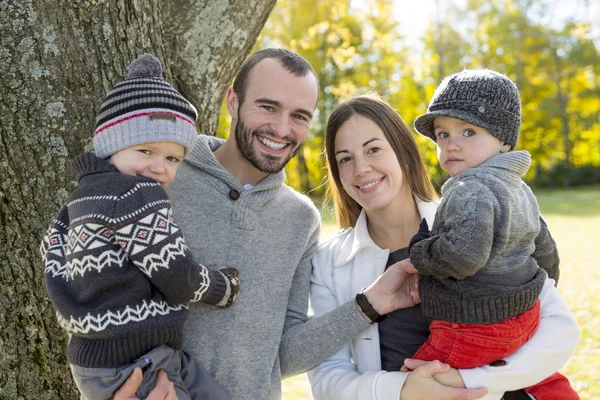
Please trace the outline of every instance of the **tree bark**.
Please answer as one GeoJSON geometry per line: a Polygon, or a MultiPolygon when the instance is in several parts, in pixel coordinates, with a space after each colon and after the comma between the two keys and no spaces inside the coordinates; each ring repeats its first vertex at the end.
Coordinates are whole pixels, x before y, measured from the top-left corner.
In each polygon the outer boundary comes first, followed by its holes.
{"type": "MultiPolygon", "coordinates": [[[[570,139],[570,126],[569,115],[567,110],[569,90],[567,89],[564,93],[562,86],[564,71],[562,65],[562,61],[556,49],[553,45],[551,49],[555,70],[555,81],[557,93],[557,102],[559,114],[561,121],[561,133],[563,141],[563,149],[564,157],[563,164],[566,170],[563,185],[566,187],[570,186],[570,174],[568,170],[571,165],[570,158],[572,149],[572,145],[570,139]]],[[[566,81],[568,86],[570,80],[567,73],[567,77],[566,81]]]]}
{"type": "Polygon", "coordinates": [[[227,89],[231,84],[236,71],[251,49],[277,0],[256,0],[220,1],[208,0],[195,1],[183,0],[173,0],[163,2],[164,25],[165,39],[167,55],[171,62],[175,83],[180,92],[197,107],[199,116],[198,121],[199,132],[215,136],[219,119],[221,102],[227,89]]]}
{"type": "Polygon", "coordinates": [[[309,171],[306,163],[306,159],[304,155],[304,147],[297,153],[297,169],[300,179],[300,184],[301,192],[308,195],[312,190],[311,184],[310,182],[309,171]]]}
{"type": "Polygon", "coordinates": [[[66,359],[67,337],[59,327],[45,290],[39,244],[51,220],[77,183],[70,161],[78,153],[91,147],[91,139],[100,102],[110,88],[123,78],[128,64],[142,52],[152,52],[163,61],[166,79],[175,83],[199,108],[199,119],[206,132],[214,134],[221,98],[241,61],[248,53],[274,4],[274,0],[239,1],[232,5],[226,0],[185,1],[135,0],[0,0],[0,249],[0,399],[77,399],[78,395],[71,378],[66,359]],[[188,11],[184,21],[176,20],[175,8],[188,11]],[[178,40],[165,41],[165,28],[178,40]]]}

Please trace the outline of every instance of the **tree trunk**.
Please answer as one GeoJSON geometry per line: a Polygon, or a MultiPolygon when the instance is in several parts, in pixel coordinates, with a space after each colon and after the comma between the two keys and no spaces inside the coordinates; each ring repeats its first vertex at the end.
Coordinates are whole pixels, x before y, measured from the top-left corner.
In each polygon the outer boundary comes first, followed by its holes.
{"type": "Polygon", "coordinates": [[[180,92],[197,107],[199,116],[198,121],[199,132],[215,136],[219,119],[221,102],[227,89],[231,85],[234,74],[253,46],[274,5],[277,0],[256,0],[220,1],[208,0],[197,1],[181,0],[164,1],[163,10],[164,20],[170,23],[163,23],[167,55],[171,62],[175,82],[180,92]]]}
{"type": "MultiPolygon", "coordinates": [[[[557,52],[557,48],[551,47],[555,70],[555,81],[557,93],[557,101],[559,114],[561,121],[561,133],[563,141],[563,146],[564,158],[563,163],[565,167],[565,177],[563,183],[565,187],[570,186],[570,171],[569,173],[571,151],[570,130],[569,116],[567,112],[568,98],[569,92],[567,87],[566,94],[563,90],[562,85],[564,72],[562,66],[562,61],[557,52]]],[[[569,79],[567,76],[567,84],[569,83],[569,79]]]]}
{"type": "Polygon", "coordinates": [[[241,60],[248,54],[275,0],[238,1],[232,7],[227,0],[184,1],[136,0],[21,0],[0,2],[0,248],[0,399],[77,399],[78,395],[70,376],[65,354],[67,338],[58,325],[44,286],[39,244],[51,220],[77,182],[69,161],[90,144],[100,102],[110,88],[123,78],[128,64],[141,53],[150,52],[162,59],[167,80],[178,83],[182,91],[198,105],[200,120],[209,133],[214,133],[222,96],[241,60]],[[194,16],[178,21],[170,10],[175,4],[194,16]],[[174,42],[164,41],[163,27],[180,40],[174,42]]]}
{"type": "MultiPolygon", "coordinates": [[[[594,76],[594,86],[597,97],[600,101],[600,76],[596,74],[594,76]]],[[[596,120],[598,132],[597,137],[597,147],[600,148],[600,108],[599,108],[597,113],[596,114],[596,120]]]]}
{"type": "Polygon", "coordinates": [[[309,171],[306,163],[306,159],[304,155],[304,147],[297,153],[297,171],[299,175],[301,192],[307,195],[311,192],[312,189],[309,176],[309,171]]]}

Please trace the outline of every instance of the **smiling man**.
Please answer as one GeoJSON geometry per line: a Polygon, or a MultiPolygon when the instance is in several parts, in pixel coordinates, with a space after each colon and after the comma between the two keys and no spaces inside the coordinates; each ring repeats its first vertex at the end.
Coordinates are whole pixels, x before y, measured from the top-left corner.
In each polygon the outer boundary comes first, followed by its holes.
{"type": "Polygon", "coordinates": [[[280,172],[291,158],[297,153],[308,136],[313,113],[318,99],[318,85],[314,71],[310,65],[298,55],[282,50],[269,49],[256,53],[243,64],[233,86],[227,91],[227,107],[232,117],[232,121],[230,138],[213,153],[222,166],[243,184],[255,185],[268,175],[280,172]],[[287,58],[272,58],[268,55],[283,54],[287,58]]]}
{"type": "Polygon", "coordinates": [[[297,153],[308,136],[312,116],[318,100],[318,85],[315,73],[309,63],[297,54],[281,49],[265,49],[251,55],[242,65],[233,86],[227,91],[226,104],[232,120],[229,140],[200,135],[194,148],[181,167],[169,194],[191,250],[202,264],[235,266],[240,270],[241,290],[238,306],[225,313],[209,307],[191,307],[191,314],[184,332],[184,348],[190,351],[226,389],[233,399],[279,399],[281,394],[280,380],[284,377],[303,372],[315,365],[327,354],[331,355],[345,342],[366,328],[368,324],[352,304],[327,319],[306,323],[312,257],[317,247],[320,228],[319,214],[311,201],[285,185],[285,165],[297,153]],[[329,338],[316,344],[311,343],[317,336],[329,338]]]}

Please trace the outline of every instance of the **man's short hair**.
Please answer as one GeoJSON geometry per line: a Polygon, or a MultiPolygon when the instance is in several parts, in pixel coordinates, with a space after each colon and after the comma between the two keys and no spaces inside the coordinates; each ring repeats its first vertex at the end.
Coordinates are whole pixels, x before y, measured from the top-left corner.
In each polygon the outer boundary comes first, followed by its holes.
{"type": "Polygon", "coordinates": [[[277,48],[267,48],[254,53],[244,60],[240,68],[233,84],[233,89],[238,98],[241,107],[245,99],[246,89],[249,75],[251,70],[262,60],[271,58],[278,60],[285,69],[294,75],[300,77],[305,76],[310,73],[314,75],[318,85],[318,80],[315,71],[309,62],[297,53],[285,49],[277,48]]]}

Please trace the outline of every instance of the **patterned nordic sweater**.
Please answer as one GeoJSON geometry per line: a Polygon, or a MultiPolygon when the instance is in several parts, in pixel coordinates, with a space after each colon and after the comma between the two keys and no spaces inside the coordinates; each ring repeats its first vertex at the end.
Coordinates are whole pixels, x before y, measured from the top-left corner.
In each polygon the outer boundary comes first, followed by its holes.
{"type": "Polygon", "coordinates": [[[73,164],[80,174],[78,186],[53,221],[41,245],[48,294],[56,309],[59,323],[71,336],[68,347],[68,361],[75,365],[94,368],[112,368],[131,362],[158,345],[165,344],[176,349],[180,349],[183,325],[188,313],[185,303],[190,301],[221,305],[229,299],[230,287],[222,273],[210,270],[194,261],[184,242],[183,235],[171,217],[171,208],[166,192],[159,184],[148,178],[125,175],[118,172],[114,166],[90,153],[84,153],[74,159],[73,164]]]}

